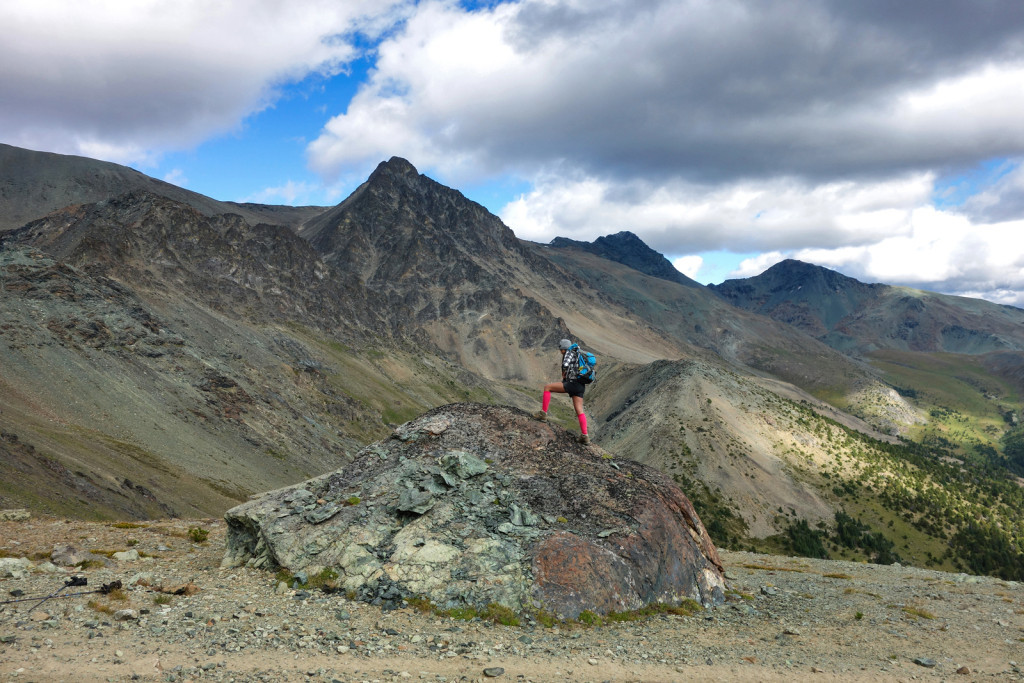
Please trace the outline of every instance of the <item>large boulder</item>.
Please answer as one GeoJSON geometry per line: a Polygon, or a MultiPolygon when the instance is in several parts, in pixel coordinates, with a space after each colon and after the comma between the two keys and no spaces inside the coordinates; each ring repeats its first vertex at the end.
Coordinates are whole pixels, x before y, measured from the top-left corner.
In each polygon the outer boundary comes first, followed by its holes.
{"type": "Polygon", "coordinates": [[[708,607],[724,600],[723,569],[716,549],[686,496],[663,473],[635,462],[617,459],[598,448],[577,443],[573,435],[554,425],[535,421],[521,410],[500,406],[454,404],[438,408],[398,428],[390,438],[365,448],[343,469],[265,495],[227,511],[228,541],[223,566],[282,567],[311,577],[327,569],[337,573],[340,587],[366,601],[395,604],[408,597],[425,597],[442,608],[498,603],[519,611],[540,610],[573,619],[586,609],[600,614],[692,599],[708,607]]]}

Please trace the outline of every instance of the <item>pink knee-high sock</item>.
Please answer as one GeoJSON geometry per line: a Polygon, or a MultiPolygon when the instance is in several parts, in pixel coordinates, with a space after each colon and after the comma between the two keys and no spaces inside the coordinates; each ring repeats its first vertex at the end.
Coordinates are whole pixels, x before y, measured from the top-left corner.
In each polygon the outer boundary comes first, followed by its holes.
{"type": "Polygon", "coordinates": [[[581,413],[578,416],[581,432],[583,435],[587,435],[587,422],[585,414],[581,413]]]}
{"type": "Polygon", "coordinates": [[[544,390],[542,398],[542,411],[546,413],[549,408],[551,397],[551,392],[545,391],[544,390]]]}

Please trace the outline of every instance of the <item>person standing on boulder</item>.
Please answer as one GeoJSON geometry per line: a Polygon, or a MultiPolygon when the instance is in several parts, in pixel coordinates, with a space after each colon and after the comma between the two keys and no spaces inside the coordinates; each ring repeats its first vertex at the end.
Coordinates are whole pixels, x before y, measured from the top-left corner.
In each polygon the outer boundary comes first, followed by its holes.
{"type": "Polygon", "coordinates": [[[571,397],[573,406],[578,418],[581,432],[580,442],[585,444],[589,443],[586,417],[584,413],[583,400],[585,385],[578,380],[578,361],[579,347],[573,345],[569,339],[562,339],[559,343],[559,349],[562,356],[561,368],[562,382],[548,383],[543,387],[542,404],[542,410],[534,414],[535,419],[542,421],[547,421],[547,415],[552,393],[566,393],[571,397]]]}

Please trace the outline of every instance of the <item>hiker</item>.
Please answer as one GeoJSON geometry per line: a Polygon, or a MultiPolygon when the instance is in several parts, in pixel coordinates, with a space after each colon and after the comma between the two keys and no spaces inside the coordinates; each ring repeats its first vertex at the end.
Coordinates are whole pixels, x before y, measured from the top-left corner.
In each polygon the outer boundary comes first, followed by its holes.
{"type": "Polygon", "coordinates": [[[581,432],[579,439],[581,443],[588,444],[589,440],[586,417],[584,413],[583,400],[585,385],[579,381],[578,372],[578,361],[579,347],[575,345],[568,339],[562,339],[559,343],[559,349],[562,356],[561,369],[562,381],[547,384],[543,387],[542,410],[534,414],[535,420],[546,421],[552,393],[566,393],[571,397],[573,406],[578,418],[581,432]]]}

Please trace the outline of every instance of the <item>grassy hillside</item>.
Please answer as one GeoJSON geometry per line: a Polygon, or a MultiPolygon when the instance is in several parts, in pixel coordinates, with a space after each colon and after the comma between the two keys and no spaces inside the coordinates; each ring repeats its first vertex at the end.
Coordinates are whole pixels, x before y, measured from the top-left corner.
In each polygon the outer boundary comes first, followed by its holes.
{"type": "Polygon", "coordinates": [[[653,464],[675,478],[694,503],[717,544],[732,548],[885,562],[900,561],[916,565],[1020,578],[1024,569],[1024,488],[1006,467],[980,457],[963,457],[956,448],[873,434],[863,425],[839,423],[840,414],[809,397],[783,397],[755,380],[701,363],[683,361],[612,373],[608,389],[594,393],[598,430],[604,430],[601,443],[614,453],[653,464]]]}
{"type": "Polygon", "coordinates": [[[1014,424],[1015,416],[1019,416],[1024,408],[1019,392],[1012,382],[989,370],[983,356],[892,351],[880,351],[871,355],[871,363],[883,373],[884,379],[928,415],[928,422],[912,427],[906,436],[922,443],[939,445],[962,457],[970,457],[999,448],[1002,437],[1014,424]]]}

